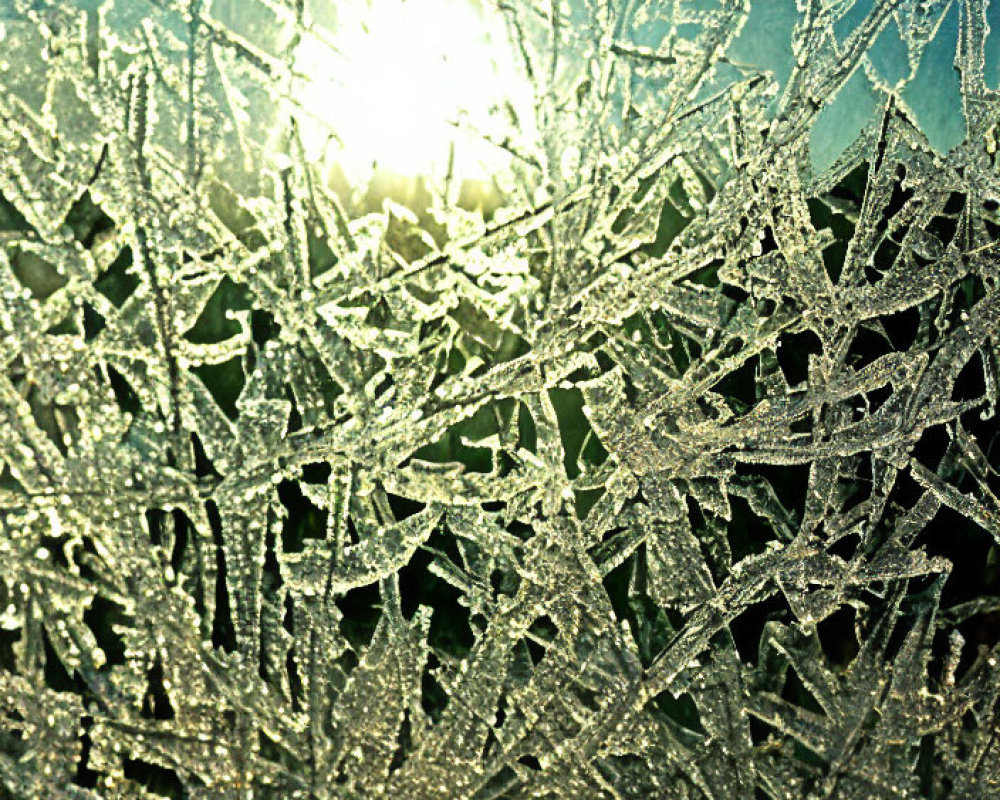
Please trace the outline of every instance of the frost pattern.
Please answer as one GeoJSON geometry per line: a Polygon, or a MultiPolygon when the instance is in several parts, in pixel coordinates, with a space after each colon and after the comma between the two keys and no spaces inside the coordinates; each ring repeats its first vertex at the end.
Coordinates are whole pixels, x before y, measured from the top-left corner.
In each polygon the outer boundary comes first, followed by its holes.
{"type": "Polygon", "coordinates": [[[503,0],[498,6],[537,98],[531,122],[498,108],[511,165],[490,208],[477,208],[447,176],[422,183],[420,211],[343,188],[302,148],[290,54],[333,10],[313,0],[3,0],[0,99],[0,797],[7,798],[770,798],[1000,798],[1000,564],[996,427],[998,336],[998,94],[984,79],[991,8],[982,0],[798,0],[787,73],[779,78],[727,54],[771,0],[503,0]],[[907,93],[951,16],[959,22],[954,64],[965,134],[946,154],[930,146],[907,93]],[[877,111],[829,168],[815,170],[816,125],[858,80],[877,111]],[[879,52],[902,52],[894,73],[879,52]]]}

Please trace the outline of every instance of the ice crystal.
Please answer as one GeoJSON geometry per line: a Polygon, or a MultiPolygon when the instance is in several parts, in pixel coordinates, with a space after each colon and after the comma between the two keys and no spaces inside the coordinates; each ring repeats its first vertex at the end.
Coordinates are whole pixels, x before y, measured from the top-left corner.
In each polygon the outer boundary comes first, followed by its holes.
{"type": "MultiPolygon", "coordinates": [[[[353,176],[334,116],[323,118],[316,52],[338,52],[339,4],[311,0],[0,0],[0,798],[401,798],[407,800],[570,798],[1000,798],[1000,482],[996,465],[1000,105],[997,0],[504,0],[475,8],[507,34],[507,79],[531,90],[472,117],[456,106],[448,166],[422,177],[353,176]],[[461,174],[462,158],[493,152],[490,180],[461,174]]],[[[386,119],[386,98],[351,89],[349,115],[386,119]]]]}

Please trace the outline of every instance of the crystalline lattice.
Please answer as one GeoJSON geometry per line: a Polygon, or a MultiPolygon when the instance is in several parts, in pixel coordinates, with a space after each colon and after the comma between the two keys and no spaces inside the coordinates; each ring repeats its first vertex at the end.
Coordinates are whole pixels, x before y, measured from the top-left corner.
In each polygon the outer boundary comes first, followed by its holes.
{"type": "Polygon", "coordinates": [[[505,25],[534,107],[499,107],[489,130],[459,130],[506,154],[493,185],[448,174],[351,187],[331,153],[317,155],[295,68],[304,42],[335,36],[336,6],[319,0],[0,0],[0,798],[771,798],[998,798],[1000,490],[996,463],[997,343],[1000,332],[997,44],[1000,4],[983,0],[562,0],[484,4],[505,25]]]}

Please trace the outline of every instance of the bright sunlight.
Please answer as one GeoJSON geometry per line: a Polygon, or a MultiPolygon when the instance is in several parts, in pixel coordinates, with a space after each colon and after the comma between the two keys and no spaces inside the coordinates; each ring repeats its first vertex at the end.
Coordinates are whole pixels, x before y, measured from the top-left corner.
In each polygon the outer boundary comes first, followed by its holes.
{"type": "Polygon", "coordinates": [[[350,177],[365,176],[375,167],[404,175],[444,175],[451,159],[453,176],[460,178],[485,178],[502,170],[510,157],[501,145],[514,123],[509,108],[517,114],[516,126],[521,134],[533,128],[531,88],[516,66],[500,13],[486,10],[472,0],[370,0],[342,5],[336,31],[305,34],[295,52],[295,85],[293,92],[303,140],[310,154],[339,164],[350,177]]]}

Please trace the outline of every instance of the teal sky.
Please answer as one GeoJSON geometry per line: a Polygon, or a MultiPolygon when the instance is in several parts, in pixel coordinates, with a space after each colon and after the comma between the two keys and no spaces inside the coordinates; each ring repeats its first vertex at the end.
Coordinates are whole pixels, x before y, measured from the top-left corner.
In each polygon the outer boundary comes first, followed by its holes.
{"type": "MultiPolygon", "coordinates": [[[[859,69],[821,113],[812,133],[810,142],[813,167],[819,171],[827,167],[855,140],[865,127],[875,122],[886,102],[888,90],[895,92],[911,112],[933,148],[943,154],[963,141],[965,127],[960,90],[960,76],[955,66],[956,47],[959,39],[961,9],[958,0],[936,2],[940,20],[936,33],[926,45],[911,77],[908,48],[895,19],[885,27],[868,56],[867,69],[859,69]]],[[[744,29],[729,50],[730,59],[770,72],[782,86],[791,72],[793,61],[791,46],[794,26],[799,14],[794,0],[767,0],[755,3],[744,29]]],[[[986,84],[995,90],[1000,82],[1000,0],[990,0],[986,12],[991,31],[986,48],[986,84]]],[[[838,37],[845,38],[871,9],[874,0],[858,0],[837,27],[838,37]]]]}

